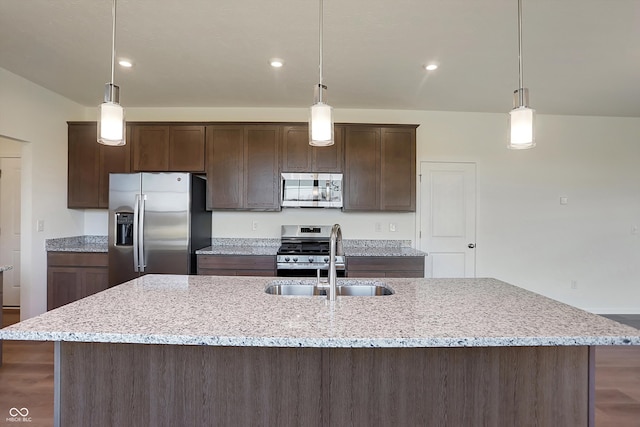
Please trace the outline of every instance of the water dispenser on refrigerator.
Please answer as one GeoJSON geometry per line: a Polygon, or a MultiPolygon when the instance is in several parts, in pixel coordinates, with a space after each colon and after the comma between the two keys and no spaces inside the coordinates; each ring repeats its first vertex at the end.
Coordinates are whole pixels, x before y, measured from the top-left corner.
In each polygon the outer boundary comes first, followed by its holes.
{"type": "Polygon", "coordinates": [[[133,246],[133,236],[134,214],[130,212],[116,212],[116,233],[115,246],[133,246]]]}

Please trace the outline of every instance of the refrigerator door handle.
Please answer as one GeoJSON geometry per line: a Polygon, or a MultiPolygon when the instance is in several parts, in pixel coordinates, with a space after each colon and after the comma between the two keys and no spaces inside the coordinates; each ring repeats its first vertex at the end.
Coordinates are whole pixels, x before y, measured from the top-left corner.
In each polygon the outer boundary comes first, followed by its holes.
{"type": "Polygon", "coordinates": [[[145,211],[145,207],[146,195],[142,194],[140,197],[139,225],[139,272],[145,272],[146,263],[144,251],[144,227],[145,211]]]}
{"type": "Polygon", "coordinates": [[[139,260],[138,256],[139,250],[138,251],[139,245],[138,237],[139,235],[139,217],[140,195],[136,193],[134,206],[133,227],[133,255],[134,271],[137,272],[139,271],[139,260]]]}

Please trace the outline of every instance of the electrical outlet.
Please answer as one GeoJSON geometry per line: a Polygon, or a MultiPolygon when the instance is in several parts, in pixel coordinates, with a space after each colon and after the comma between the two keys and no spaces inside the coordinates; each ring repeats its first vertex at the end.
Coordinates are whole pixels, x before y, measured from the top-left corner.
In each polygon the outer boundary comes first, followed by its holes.
{"type": "Polygon", "coordinates": [[[578,287],[577,281],[575,280],[571,280],[571,289],[577,289],[578,287]]]}
{"type": "Polygon", "coordinates": [[[37,219],[37,231],[39,232],[43,232],[44,230],[44,221],[43,219],[39,219],[38,221],[37,219]]]}
{"type": "Polygon", "coordinates": [[[381,232],[381,223],[377,222],[375,224],[375,232],[381,232]]]}
{"type": "Polygon", "coordinates": [[[396,232],[396,223],[389,223],[389,231],[392,232],[396,232]]]}
{"type": "Polygon", "coordinates": [[[255,231],[258,229],[258,223],[257,221],[253,221],[252,224],[252,230],[255,231]]]}

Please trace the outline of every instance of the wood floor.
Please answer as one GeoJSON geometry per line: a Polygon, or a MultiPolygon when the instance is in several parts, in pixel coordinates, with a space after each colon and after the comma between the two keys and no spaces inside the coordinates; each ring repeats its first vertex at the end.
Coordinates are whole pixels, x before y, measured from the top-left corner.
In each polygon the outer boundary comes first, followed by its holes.
{"type": "MultiPolygon", "coordinates": [[[[53,426],[53,344],[45,342],[3,341],[3,364],[0,368],[0,426],[18,424],[9,422],[4,424],[11,408],[28,408],[32,422],[24,425],[43,427],[53,426]]],[[[596,352],[596,427],[640,427],[640,347],[597,347],[596,352]]],[[[619,315],[615,320],[635,326],[640,322],[640,315],[619,315]]],[[[15,323],[20,319],[17,311],[4,310],[4,326],[15,323]]]]}

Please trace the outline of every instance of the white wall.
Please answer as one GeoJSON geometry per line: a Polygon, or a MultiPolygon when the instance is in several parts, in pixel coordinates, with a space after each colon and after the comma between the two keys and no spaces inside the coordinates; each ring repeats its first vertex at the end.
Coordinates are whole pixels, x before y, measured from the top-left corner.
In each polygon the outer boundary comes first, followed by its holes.
{"type": "Polygon", "coordinates": [[[25,319],[46,311],[46,257],[44,242],[46,238],[63,235],[76,235],[82,232],[84,218],[83,211],[66,210],[67,144],[67,130],[66,121],[82,119],[85,108],[0,68],[0,136],[22,141],[22,180],[21,269],[21,317],[25,319]],[[39,219],[45,220],[45,232],[36,232],[35,223],[39,219]]]}
{"type": "MultiPolygon", "coordinates": [[[[495,277],[596,312],[640,313],[640,236],[632,233],[632,227],[640,224],[640,171],[633,166],[640,157],[640,146],[636,143],[640,130],[640,118],[538,116],[538,147],[528,151],[506,150],[506,114],[365,110],[343,110],[336,108],[336,122],[419,123],[417,134],[418,161],[469,161],[478,163],[477,275],[495,277]],[[568,197],[568,205],[559,205],[560,196],[568,197]],[[571,289],[571,280],[576,280],[577,289],[571,289]]],[[[86,212],[66,209],[66,120],[95,120],[95,108],[84,108],[0,69],[0,135],[23,140],[23,211],[26,219],[23,228],[23,316],[28,317],[44,310],[46,298],[46,262],[43,239],[82,234],[106,234],[106,212],[90,210],[86,212]],[[45,219],[45,233],[35,233],[35,219],[45,219]]],[[[286,222],[341,222],[347,238],[382,238],[415,239],[421,214],[356,214],[327,211],[288,210],[282,213],[214,213],[214,236],[277,237],[279,224],[286,222]],[[374,232],[375,221],[384,224],[398,221],[398,232],[374,232]],[[258,221],[258,231],[250,230],[252,221],[258,221]]],[[[133,121],[306,121],[308,109],[199,109],[187,108],[145,109],[127,108],[127,118],[133,121]]]]}
{"type": "Polygon", "coordinates": [[[525,151],[510,151],[505,148],[506,119],[503,115],[475,114],[426,113],[419,131],[419,154],[420,160],[477,161],[477,275],[496,277],[579,307],[601,313],[640,313],[640,235],[632,234],[633,226],[640,226],[640,171],[635,165],[640,158],[640,146],[636,143],[640,132],[640,118],[618,118],[551,116],[538,115],[537,148],[525,151]],[[562,196],[568,198],[568,205],[559,205],[562,196]],[[571,289],[571,281],[576,281],[577,289],[571,289]]]}

